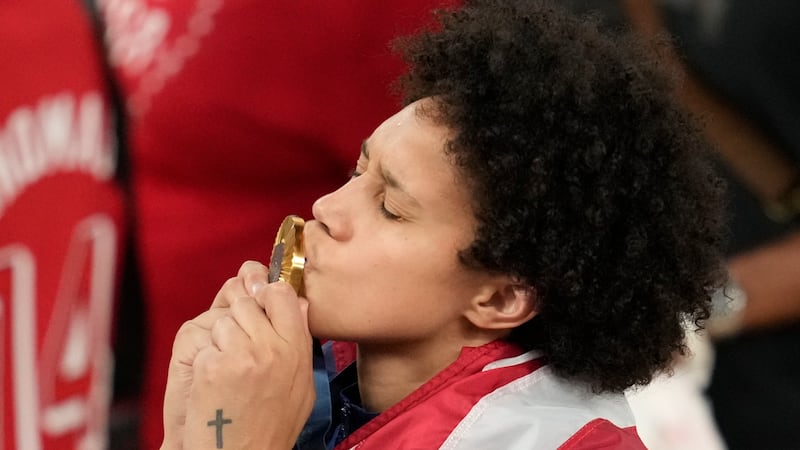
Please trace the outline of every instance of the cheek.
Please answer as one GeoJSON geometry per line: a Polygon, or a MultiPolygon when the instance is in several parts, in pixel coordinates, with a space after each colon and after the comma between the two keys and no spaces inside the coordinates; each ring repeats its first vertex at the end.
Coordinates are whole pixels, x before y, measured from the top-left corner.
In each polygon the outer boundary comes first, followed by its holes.
{"type": "Polygon", "coordinates": [[[325,339],[356,340],[383,338],[390,339],[401,337],[429,335],[452,323],[459,314],[460,308],[469,297],[469,287],[461,270],[456,270],[456,266],[435,262],[427,254],[417,264],[405,265],[388,258],[361,271],[354,271],[326,281],[319,286],[325,291],[313,293],[318,296],[310,300],[309,323],[312,334],[325,339]]]}
{"type": "Polygon", "coordinates": [[[309,281],[315,285],[314,295],[322,298],[311,298],[312,303],[333,303],[349,309],[356,305],[361,305],[366,309],[371,309],[369,304],[380,298],[389,297],[398,302],[408,301],[415,302],[420,297],[438,297],[458,294],[468,280],[457,256],[458,249],[451,236],[428,234],[413,236],[402,235],[395,233],[375,233],[358,245],[347,245],[338,248],[339,252],[327,254],[320,270],[311,274],[309,281]]]}
{"type": "Polygon", "coordinates": [[[380,273],[387,278],[384,282],[398,291],[438,291],[441,286],[448,284],[456,279],[463,280],[466,272],[458,259],[458,252],[460,248],[453,236],[442,233],[431,233],[423,235],[408,237],[404,236],[392,240],[387,238],[384,245],[374,247],[369,262],[374,273],[380,273]]]}

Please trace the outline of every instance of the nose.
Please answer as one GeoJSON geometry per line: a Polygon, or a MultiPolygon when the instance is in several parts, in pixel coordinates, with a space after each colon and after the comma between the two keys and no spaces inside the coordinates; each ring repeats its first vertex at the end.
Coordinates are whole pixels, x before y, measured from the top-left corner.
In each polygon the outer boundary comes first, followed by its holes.
{"type": "Polygon", "coordinates": [[[330,236],[337,240],[342,241],[349,239],[352,234],[352,228],[351,215],[349,214],[346,199],[346,194],[347,186],[352,183],[348,183],[335,191],[325,195],[316,200],[312,207],[312,216],[321,224],[322,224],[330,236]]]}

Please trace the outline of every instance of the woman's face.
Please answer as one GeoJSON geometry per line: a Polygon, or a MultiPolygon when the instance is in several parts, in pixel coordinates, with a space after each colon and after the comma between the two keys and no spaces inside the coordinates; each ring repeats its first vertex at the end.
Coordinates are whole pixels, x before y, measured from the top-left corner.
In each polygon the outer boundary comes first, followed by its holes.
{"type": "Polygon", "coordinates": [[[410,342],[458,333],[464,326],[463,312],[489,275],[465,268],[459,261],[458,252],[472,243],[476,223],[470,204],[468,192],[459,174],[443,151],[449,130],[416,113],[419,104],[432,101],[424,100],[408,106],[381,124],[364,143],[353,178],[338,190],[317,200],[313,208],[314,220],[306,224],[305,239],[307,261],[305,269],[305,293],[310,303],[309,318],[312,333],[321,338],[381,343],[410,342]]]}

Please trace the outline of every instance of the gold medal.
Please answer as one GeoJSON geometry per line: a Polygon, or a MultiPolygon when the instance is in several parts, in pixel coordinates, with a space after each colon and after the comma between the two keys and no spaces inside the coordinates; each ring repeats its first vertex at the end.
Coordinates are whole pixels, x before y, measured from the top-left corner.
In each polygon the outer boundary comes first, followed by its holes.
{"type": "Polygon", "coordinates": [[[303,234],[304,220],[298,216],[290,215],[285,218],[278,231],[269,264],[269,282],[282,281],[289,283],[299,295],[303,295],[303,272],[305,261],[303,234]]]}

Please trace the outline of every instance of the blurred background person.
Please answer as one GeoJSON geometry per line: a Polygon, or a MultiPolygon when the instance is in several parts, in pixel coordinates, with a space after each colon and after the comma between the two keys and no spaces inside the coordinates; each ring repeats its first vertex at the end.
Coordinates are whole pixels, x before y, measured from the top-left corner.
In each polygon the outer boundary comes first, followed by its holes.
{"type": "MultiPolygon", "coordinates": [[[[132,161],[132,183],[137,219],[136,226],[144,305],[128,304],[122,334],[143,339],[120,341],[117,377],[117,402],[140,398],[142,448],[158,448],[162,438],[161,410],[173,337],[182,323],[204,310],[222,282],[246,259],[267,261],[278,227],[288,211],[309,218],[312,200],[346,181],[362,141],[377,124],[397,109],[400,100],[389,95],[389,85],[402,71],[401,61],[388,49],[392,37],[410,33],[431,19],[430,12],[443,2],[432,0],[409,0],[385,2],[347,0],[275,2],[204,0],[97,0],[107,24],[110,58],[127,100],[132,161]],[[144,348],[143,377],[139,379],[136,355],[144,348]]],[[[117,447],[127,445],[128,437],[121,437],[117,447]]]]}
{"type": "MultiPolygon", "coordinates": [[[[724,294],[718,296],[719,310],[709,329],[713,345],[713,370],[703,375],[703,362],[689,362],[694,373],[684,380],[700,389],[706,386],[714,421],[728,449],[777,448],[797,448],[800,432],[796,425],[800,412],[800,278],[800,83],[800,62],[797,57],[797,43],[800,36],[800,4],[790,0],[778,0],[767,4],[735,0],[564,0],[582,11],[600,10],[611,26],[631,26],[645,38],[656,41],[671,37],[673,46],[656,46],[683,77],[679,94],[688,108],[702,118],[707,137],[718,151],[720,168],[729,180],[731,237],[728,251],[730,282],[724,294]]],[[[670,448],[685,448],[690,427],[668,427],[661,432],[661,441],[670,448]]],[[[684,402],[681,424],[690,423],[693,400],[684,402]]],[[[705,441],[717,443],[714,430],[706,430],[705,441]]],[[[703,355],[703,339],[696,341],[696,349],[703,355]]]]}
{"type": "Polygon", "coordinates": [[[106,449],[108,406],[111,390],[111,325],[125,232],[125,154],[120,151],[114,118],[114,98],[92,16],[79,1],[12,0],[0,2],[0,160],[0,382],[3,392],[0,401],[0,448],[27,450],[106,449]]]}
{"type": "Polygon", "coordinates": [[[796,56],[800,39],[800,3],[788,0],[779,0],[762,4],[740,0],[664,3],[664,23],[672,33],[694,81],[687,86],[686,101],[690,108],[707,112],[707,135],[718,148],[723,169],[728,173],[731,189],[731,241],[729,267],[731,280],[727,290],[730,313],[711,325],[712,336],[715,340],[715,363],[708,391],[717,425],[728,447],[732,449],[772,448],[797,448],[800,438],[797,422],[800,415],[800,231],[800,61],[796,56]]]}

